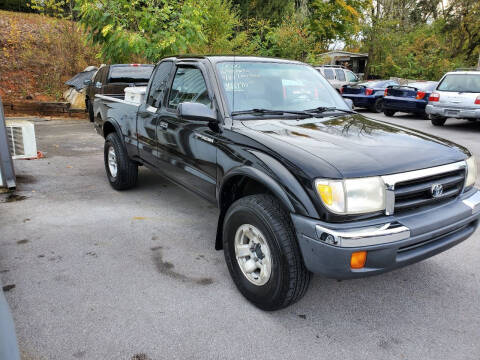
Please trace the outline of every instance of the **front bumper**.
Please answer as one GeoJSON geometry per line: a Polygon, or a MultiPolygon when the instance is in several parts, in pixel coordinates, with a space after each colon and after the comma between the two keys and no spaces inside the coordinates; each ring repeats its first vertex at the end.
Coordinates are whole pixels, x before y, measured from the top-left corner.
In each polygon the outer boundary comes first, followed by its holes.
{"type": "Polygon", "coordinates": [[[471,236],[478,226],[480,217],[480,191],[472,189],[455,200],[436,206],[399,215],[386,216],[378,219],[340,224],[328,224],[314,219],[296,215],[292,216],[301,250],[306,267],[311,271],[329,277],[339,279],[357,278],[386,272],[427,258],[446,250],[471,236]],[[351,269],[350,264],[351,254],[357,251],[367,251],[367,257],[365,267],[358,269],[351,269]],[[324,234],[332,235],[327,244],[324,234]]]}
{"type": "Polygon", "coordinates": [[[480,109],[464,109],[451,106],[444,106],[428,104],[426,107],[426,113],[429,114],[443,117],[452,118],[463,118],[480,119],[480,109]]]}

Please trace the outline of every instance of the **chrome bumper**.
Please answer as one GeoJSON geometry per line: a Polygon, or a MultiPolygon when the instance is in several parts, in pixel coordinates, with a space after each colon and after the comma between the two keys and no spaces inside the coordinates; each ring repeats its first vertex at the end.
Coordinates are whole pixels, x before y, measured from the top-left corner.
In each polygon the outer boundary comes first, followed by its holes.
{"type": "Polygon", "coordinates": [[[464,109],[446,106],[441,106],[428,104],[426,107],[426,113],[428,114],[447,117],[452,118],[467,118],[480,119],[480,109],[464,109]]]}
{"type": "MultiPolygon", "coordinates": [[[[346,248],[369,246],[386,244],[408,239],[412,235],[409,228],[397,222],[391,222],[378,225],[341,230],[333,229],[320,225],[316,225],[316,231],[318,239],[329,245],[346,248]]],[[[471,214],[474,215],[480,212],[480,191],[477,191],[471,196],[463,200],[463,204],[471,208],[471,214]]]]}

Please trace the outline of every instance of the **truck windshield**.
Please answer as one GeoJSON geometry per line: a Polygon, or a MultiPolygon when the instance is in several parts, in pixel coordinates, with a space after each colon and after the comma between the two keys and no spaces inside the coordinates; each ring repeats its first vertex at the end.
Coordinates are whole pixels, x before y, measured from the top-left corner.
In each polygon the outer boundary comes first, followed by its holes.
{"type": "Polygon", "coordinates": [[[149,80],[154,67],[153,65],[145,65],[137,66],[128,65],[124,66],[119,66],[111,67],[109,76],[110,82],[141,83],[147,83],[149,80]]]}
{"type": "Polygon", "coordinates": [[[459,92],[480,93],[480,75],[472,74],[453,74],[449,75],[446,75],[439,85],[437,90],[444,91],[455,92],[459,92]]]}
{"type": "Polygon", "coordinates": [[[303,64],[268,62],[240,61],[217,63],[217,67],[222,84],[223,90],[228,101],[231,112],[238,112],[256,109],[266,109],[274,111],[300,111],[317,108],[336,108],[348,111],[348,107],[336,90],[313,68],[303,64]]]}

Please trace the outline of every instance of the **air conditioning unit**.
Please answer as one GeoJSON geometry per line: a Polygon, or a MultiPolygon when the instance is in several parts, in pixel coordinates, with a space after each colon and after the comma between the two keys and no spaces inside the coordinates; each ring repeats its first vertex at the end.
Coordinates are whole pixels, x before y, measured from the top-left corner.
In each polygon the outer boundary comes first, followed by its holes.
{"type": "Polygon", "coordinates": [[[35,133],[34,124],[30,122],[22,120],[5,120],[7,139],[11,155],[13,159],[18,159],[37,158],[37,151],[35,133]]]}

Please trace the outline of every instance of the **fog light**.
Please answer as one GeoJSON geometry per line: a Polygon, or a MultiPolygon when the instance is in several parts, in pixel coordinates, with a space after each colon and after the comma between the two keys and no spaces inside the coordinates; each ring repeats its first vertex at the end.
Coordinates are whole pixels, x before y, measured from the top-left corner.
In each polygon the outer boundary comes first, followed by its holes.
{"type": "Polygon", "coordinates": [[[351,268],[354,269],[359,269],[364,267],[366,261],[367,253],[366,251],[358,251],[360,252],[356,252],[352,253],[351,258],[351,268]]]}

